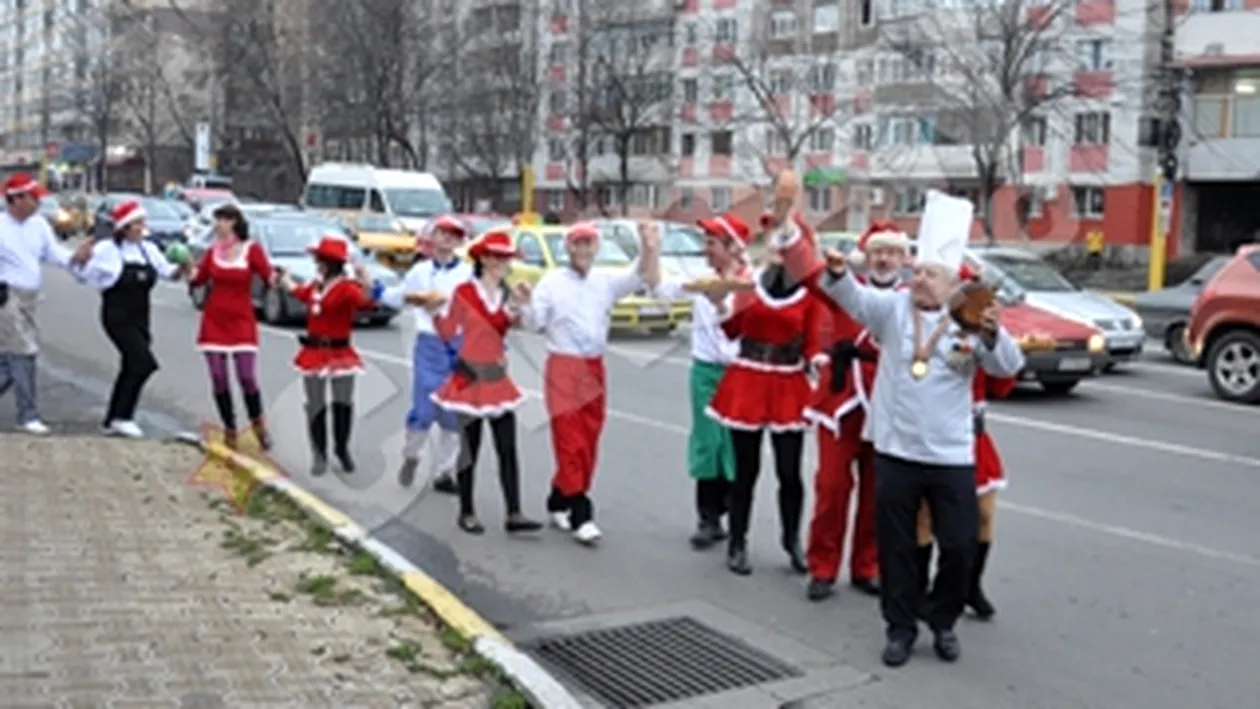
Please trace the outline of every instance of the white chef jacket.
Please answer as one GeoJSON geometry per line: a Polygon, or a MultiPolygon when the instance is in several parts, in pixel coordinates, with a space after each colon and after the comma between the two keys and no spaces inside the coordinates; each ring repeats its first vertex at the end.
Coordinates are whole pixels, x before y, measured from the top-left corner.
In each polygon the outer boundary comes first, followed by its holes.
{"type": "MultiPolygon", "coordinates": [[[[717,309],[709,298],[701,294],[688,293],[682,289],[684,281],[661,281],[655,290],[655,296],[660,299],[675,300],[687,297],[692,301],[691,344],[691,355],[694,360],[706,363],[727,366],[738,356],[739,342],[727,337],[720,324],[721,320],[717,309]]],[[[733,309],[735,297],[733,293],[727,295],[725,302],[727,313],[733,309]]]]}
{"type": "Polygon", "coordinates": [[[42,264],[51,263],[65,268],[69,268],[72,252],[59,243],[47,219],[37,213],[20,223],[6,210],[0,217],[0,281],[16,289],[30,291],[38,291],[42,284],[42,264]]]}
{"type": "Polygon", "coordinates": [[[102,291],[111,288],[121,277],[125,264],[150,265],[156,270],[159,278],[169,280],[177,273],[178,267],[170,263],[156,245],[146,240],[137,242],[125,240],[118,244],[110,237],[95,244],[91,258],[82,268],[72,268],[74,275],[85,284],[102,291]]]}
{"type": "Polygon", "coordinates": [[[544,334],[551,353],[589,358],[600,357],[606,352],[612,309],[617,301],[645,286],[637,261],[629,267],[613,270],[592,269],[584,277],[571,267],[564,267],[546,273],[534,288],[530,303],[521,314],[524,327],[544,334]]]}
{"type": "MultiPolygon", "coordinates": [[[[433,258],[414,264],[406,273],[401,283],[385,290],[380,300],[388,306],[397,309],[404,308],[404,294],[431,291],[441,292],[449,301],[456,287],[472,278],[473,270],[469,263],[456,257],[454,261],[439,265],[433,258]]],[[[424,307],[411,307],[417,334],[436,334],[433,317],[424,307]]]]}

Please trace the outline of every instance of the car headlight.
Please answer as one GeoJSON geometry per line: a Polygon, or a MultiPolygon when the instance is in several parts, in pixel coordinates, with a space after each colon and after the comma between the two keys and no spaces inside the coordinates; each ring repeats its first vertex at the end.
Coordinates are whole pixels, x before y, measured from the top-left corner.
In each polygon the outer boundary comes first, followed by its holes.
{"type": "Polygon", "coordinates": [[[1130,316],[1132,324],[1132,328],[1138,330],[1142,330],[1144,325],[1142,320],[1140,316],[1135,313],[1130,316]]]}
{"type": "Polygon", "coordinates": [[[1087,342],[1087,348],[1090,353],[1102,353],[1105,349],[1105,338],[1100,334],[1095,334],[1090,336],[1087,342]]]}
{"type": "Polygon", "coordinates": [[[1056,345],[1055,339],[1050,335],[1043,333],[1029,333],[1020,337],[1018,342],[1022,350],[1026,352],[1032,352],[1051,351],[1055,349],[1056,345]]]}

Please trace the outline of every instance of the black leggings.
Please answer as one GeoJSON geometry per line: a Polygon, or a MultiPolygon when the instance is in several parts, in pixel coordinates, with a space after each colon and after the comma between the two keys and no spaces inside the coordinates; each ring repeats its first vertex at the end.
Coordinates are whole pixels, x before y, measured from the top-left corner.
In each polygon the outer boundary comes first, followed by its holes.
{"type": "Polygon", "coordinates": [[[120,354],[120,367],[109,400],[104,422],[106,426],[115,421],[134,421],[139,398],[146,382],[158,369],[158,364],[151,350],[151,339],[147,326],[107,315],[103,319],[104,329],[108,337],[120,354]]]}
{"type": "MultiPolygon", "coordinates": [[[[520,514],[519,463],[516,440],[516,423],[514,413],[509,411],[498,417],[488,419],[499,464],[500,482],[508,515],[520,514]]],[[[461,451],[457,477],[461,517],[474,517],[474,475],[482,438],[483,417],[461,416],[461,451]]]]}
{"type": "MultiPolygon", "coordinates": [[[[804,487],[801,475],[801,462],[805,434],[799,430],[769,434],[778,482],[778,500],[782,535],[781,544],[790,551],[797,548],[804,498],[804,487]]],[[[755,489],[760,470],[763,432],[731,429],[735,460],[736,477],[731,491],[730,536],[732,545],[743,546],[746,540],[755,489]]]]}

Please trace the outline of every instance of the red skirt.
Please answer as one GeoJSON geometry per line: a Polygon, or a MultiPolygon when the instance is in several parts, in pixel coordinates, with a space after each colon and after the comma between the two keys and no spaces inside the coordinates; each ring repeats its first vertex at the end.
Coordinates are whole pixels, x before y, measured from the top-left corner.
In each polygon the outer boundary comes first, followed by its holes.
{"type": "Polygon", "coordinates": [[[769,429],[773,432],[807,429],[809,424],[803,413],[813,392],[804,371],[787,372],[752,369],[737,362],[727,368],[706,410],[707,415],[727,427],[740,430],[754,430],[769,429]]]}
{"type": "Polygon", "coordinates": [[[976,436],[975,443],[975,477],[978,496],[1000,489],[1007,485],[1002,462],[991,435],[986,432],[976,436]]]}
{"type": "Polygon", "coordinates": [[[303,376],[334,377],[363,373],[363,362],[356,350],[351,346],[330,348],[312,347],[301,347],[293,362],[294,366],[303,376]]]}
{"type": "Polygon", "coordinates": [[[470,416],[495,418],[515,409],[524,401],[525,397],[509,377],[491,381],[471,380],[465,374],[456,373],[451,375],[441,387],[431,395],[431,399],[437,406],[456,413],[470,416]]]}

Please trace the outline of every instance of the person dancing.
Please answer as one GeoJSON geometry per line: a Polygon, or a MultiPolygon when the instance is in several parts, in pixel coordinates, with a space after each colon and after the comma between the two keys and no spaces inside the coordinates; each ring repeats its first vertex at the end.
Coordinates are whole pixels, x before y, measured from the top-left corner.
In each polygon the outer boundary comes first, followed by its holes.
{"type": "Polygon", "coordinates": [[[349,246],[344,236],[330,233],[308,248],[316,262],[318,276],[313,280],[298,287],[285,273],[281,275],[280,284],[307,308],[307,332],[299,337],[301,347],[293,362],[303,378],[309,439],[312,456],[311,475],[318,476],[327,472],[328,450],[327,412],[331,409],[335,457],[343,473],[353,473],[355,466],[349,449],[353,418],[354,377],[363,371],[362,359],[352,345],[351,336],[359,312],[373,308],[381,289],[371,286],[367,270],[355,264],[356,279],[346,277],[349,246]]]}
{"type": "Polygon", "coordinates": [[[453,216],[440,216],[433,222],[430,234],[416,237],[416,255],[426,257],[414,263],[400,284],[385,291],[381,300],[395,309],[412,303],[416,330],[412,356],[412,404],[406,418],[406,434],[403,447],[403,461],[398,473],[400,485],[408,486],[413,483],[419,464],[419,456],[435,423],[440,431],[434,445],[437,470],[434,488],[441,492],[454,493],[458,489],[453,477],[460,452],[459,424],[455,413],[443,410],[433,402],[432,395],[450,377],[459,343],[457,339],[445,343],[436,331],[432,312],[421,304],[408,302],[408,298],[432,293],[448,299],[456,287],[472,278],[472,267],[454,252],[467,235],[467,229],[463,222],[453,216]]]}
{"type": "Polygon", "coordinates": [[[259,342],[258,326],[253,303],[252,286],[256,277],[274,287],[277,275],[261,245],[251,239],[247,221],[238,206],[226,203],[212,212],[214,240],[189,281],[190,286],[207,290],[196,340],[197,349],[203,353],[209,372],[213,397],[227,445],[235,446],[238,430],[231,389],[230,366],[234,367],[252,430],[262,451],[271,449],[272,441],[266,425],[257,371],[259,342]]]}
{"type": "Polygon", "coordinates": [[[147,381],[160,368],[151,348],[152,338],[150,327],[151,292],[159,279],[178,280],[189,271],[189,263],[171,264],[154,243],[147,240],[146,213],[138,200],[126,200],[116,206],[109,215],[115,230],[112,238],[101,240],[93,246],[90,260],[71,271],[79,280],[101,291],[101,322],[107,336],[120,354],[120,367],[112,389],[102,427],[104,434],[138,439],[145,435],[135,421],[138,400],[147,381]]]}
{"type": "Polygon", "coordinates": [[[447,343],[463,336],[453,373],[432,396],[434,403],[445,410],[455,412],[461,418],[462,446],[457,476],[459,500],[458,527],[469,534],[482,534],[485,530],[474,511],[474,477],[483,431],[483,421],[488,421],[499,463],[499,477],[507,511],[506,532],[513,533],[538,531],[543,525],[521,514],[520,477],[515,410],[525,398],[507,372],[505,341],[508,331],[518,321],[520,303],[504,283],[512,259],[519,256],[510,234],[504,231],[491,231],[478,239],[469,249],[474,278],[458,286],[453,292],[446,315],[435,318],[436,331],[447,343]]]}

